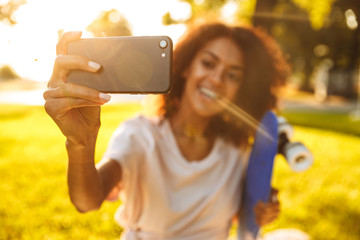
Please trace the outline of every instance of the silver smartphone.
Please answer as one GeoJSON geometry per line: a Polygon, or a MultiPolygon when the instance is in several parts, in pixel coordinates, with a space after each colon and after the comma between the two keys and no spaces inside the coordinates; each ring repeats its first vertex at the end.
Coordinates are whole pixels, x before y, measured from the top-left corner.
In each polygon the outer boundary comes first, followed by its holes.
{"type": "Polygon", "coordinates": [[[173,44],[171,38],[167,36],[151,36],[135,37],[132,36],[128,37],[85,38],[68,43],[68,55],[81,55],[86,57],[102,66],[97,73],[92,73],[75,69],[69,73],[67,81],[95,89],[105,93],[122,93],[147,94],[166,93],[170,91],[172,83],[172,60],[173,44]]]}

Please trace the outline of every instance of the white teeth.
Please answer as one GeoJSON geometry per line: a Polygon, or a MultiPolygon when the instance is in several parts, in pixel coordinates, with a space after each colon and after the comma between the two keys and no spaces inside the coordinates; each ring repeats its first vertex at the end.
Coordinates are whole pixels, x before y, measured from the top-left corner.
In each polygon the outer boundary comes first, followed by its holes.
{"type": "Polygon", "coordinates": [[[201,92],[208,97],[213,99],[217,98],[217,94],[214,92],[206,88],[202,87],[200,87],[200,92],[201,92]]]}

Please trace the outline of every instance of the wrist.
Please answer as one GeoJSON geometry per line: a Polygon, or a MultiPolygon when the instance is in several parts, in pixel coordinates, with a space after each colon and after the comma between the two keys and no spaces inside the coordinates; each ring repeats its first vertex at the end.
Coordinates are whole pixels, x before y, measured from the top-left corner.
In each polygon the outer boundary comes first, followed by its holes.
{"type": "Polygon", "coordinates": [[[77,149],[88,148],[95,145],[96,139],[96,138],[97,137],[93,138],[77,139],[67,138],[65,142],[66,146],[67,149],[71,148],[72,149],[77,149]]]}
{"type": "Polygon", "coordinates": [[[94,160],[95,148],[96,138],[89,138],[83,141],[75,141],[71,139],[67,138],[65,145],[67,150],[68,156],[70,162],[90,162],[88,161],[93,162],[94,160]]]}

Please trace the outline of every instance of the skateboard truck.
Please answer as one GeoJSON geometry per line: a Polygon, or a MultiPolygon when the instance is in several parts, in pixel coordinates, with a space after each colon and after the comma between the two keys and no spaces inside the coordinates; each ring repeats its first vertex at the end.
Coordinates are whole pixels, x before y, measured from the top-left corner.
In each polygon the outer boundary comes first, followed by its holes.
{"type": "Polygon", "coordinates": [[[305,147],[303,143],[299,142],[289,142],[293,135],[293,127],[289,124],[285,118],[280,116],[278,119],[278,130],[279,134],[278,147],[278,153],[283,155],[288,163],[291,169],[296,172],[304,171],[308,169],[313,163],[313,157],[310,151],[305,147]]]}

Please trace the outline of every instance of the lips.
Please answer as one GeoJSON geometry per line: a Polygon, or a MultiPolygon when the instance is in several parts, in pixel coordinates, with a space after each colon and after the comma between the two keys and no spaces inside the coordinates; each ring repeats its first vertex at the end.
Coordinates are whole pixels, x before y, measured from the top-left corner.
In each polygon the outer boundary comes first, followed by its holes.
{"type": "Polygon", "coordinates": [[[199,89],[203,94],[212,99],[214,99],[218,98],[218,94],[217,93],[212,91],[213,90],[207,89],[209,88],[200,87],[200,89],[199,89]]]}
{"type": "Polygon", "coordinates": [[[205,116],[209,117],[219,113],[221,110],[221,106],[217,104],[217,99],[218,93],[212,90],[212,88],[206,87],[202,85],[198,84],[192,93],[192,96],[190,93],[189,97],[194,107],[194,110],[200,114],[201,116],[205,116]]]}
{"type": "Polygon", "coordinates": [[[214,91],[209,88],[203,86],[199,86],[201,87],[198,87],[198,90],[202,96],[204,96],[208,99],[215,100],[218,96],[218,94],[214,91]]]}

